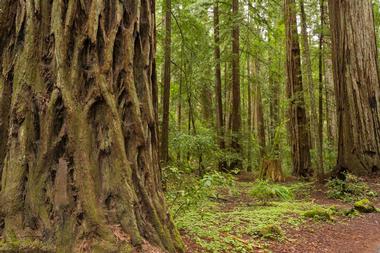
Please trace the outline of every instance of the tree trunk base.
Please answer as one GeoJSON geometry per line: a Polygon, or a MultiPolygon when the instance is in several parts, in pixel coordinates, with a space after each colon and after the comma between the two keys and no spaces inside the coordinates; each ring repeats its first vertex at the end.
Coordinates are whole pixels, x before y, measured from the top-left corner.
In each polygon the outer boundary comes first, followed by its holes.
{"type": "Polygon", "coordinates": [[[263,160],[261,167],[260,178],[276,182],[281,182],[285,181],[285,180],[282,169],[281,163],[280,161],[276,159],[277,160],[263,160]]]}

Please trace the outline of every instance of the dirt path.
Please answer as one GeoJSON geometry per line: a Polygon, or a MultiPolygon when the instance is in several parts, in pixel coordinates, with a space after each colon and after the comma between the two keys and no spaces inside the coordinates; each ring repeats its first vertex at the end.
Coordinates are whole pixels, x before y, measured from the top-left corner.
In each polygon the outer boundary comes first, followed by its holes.
{"type": "MultiPolygon", "coordinates": [[[[274,240],[265,240],[265,247],[257,247],[252,253],[329,253],[380,253],[380,213],[375,213],[371,214],[363,214],[357,217],[351,218],[337,216],[335,222],[328,223],[324,222],[318,222],[311,220],[296,228],[287,225],[281,226],[286,235],[285,239],[280,241],[274,240]]],[[[314,185],[313,190],[309,197],[315,203],[328,206],[336,206],[347,210],[351,208],[353,204],[348,204],[338,200],[327,198],[325,185],[314,185]]],[[[240,189],[240,194],[238,198],[224,203],[224,208],[220,211],[227,212],[235,209],[240,206],[245,206],[253,201],[246,196],[244,189],[240,189]]],[[[188,248],[188,253],[194,253],[213,252],[206,250],[194,242],[193,238],[185,233],[183,237],[188,248]]],[[[380,189],[379,178],[373,178],[366,181],[373,189],[380,193],[380,189]]],[[[376,207],[380,209],[380,196],[372,200],[376,207]]],[[[229,250],[216,251],[225,253],[229,250]]]]}
{"type": "Polygon", "coordinates": [[[319,253],[378,253],[380,249],[380,214],[370,214],[347,220],[343,220],[336,224],[309,224],[296,230],[288,230],[287,232],[288,242],[275,242],[270,248],[272,252],[285,253],[299,253],[297,252],[319,253]]]}

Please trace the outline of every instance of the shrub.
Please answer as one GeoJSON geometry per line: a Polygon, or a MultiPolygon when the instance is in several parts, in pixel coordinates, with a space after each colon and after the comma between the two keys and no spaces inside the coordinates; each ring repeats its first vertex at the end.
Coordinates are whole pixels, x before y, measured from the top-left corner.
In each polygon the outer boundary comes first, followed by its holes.
{"type": "Polygon", "coordinates": [[[307,211],[303,214],[304,217],[311,218],[315,220],[324,221],[331,221],[333,220],[333,216],[334,211],[330,209],[320,207],[316,207],[312,209],[307,211]]]}
{"type": "Polygon", "coordinates": [[[377,211],[373,203],[367,199],[363,199],[354,203],[354,209],[360,212],[361,213],[372,213],[377,212],[377,211]]]}
{"type": "Polygon", "coordinates": [[[374,191],[364,182],[359,178],[351,174],[347,173],[344,180],[338,179],[334,179],[330,180],[327,184],[328,189],[327,193],[329,198],[339,199],[345,202],[350,202],[357,201],[361,199],[366,198],[376,197],[378,194],[374,191]]]}
{"type": "Polygon", "coordinates": [[[287,187],[282,185],[276,184],[272,184],[267,181],[263,180],[259,180],[254,186],[250,193],[253,197],[261,201],[268,202],[266,201],[275,200],[290,200],[294,198],[294,195],[292,191],[287,187]]]}
{"type": "MultiPolygon", "coordinates": [[[[222,173],[218,172],[212,172],[205,175],[200,179],[196,180],[194,177],[193,180],[189,180],[186,184],[182,185],[177,189],[172,189],[166,193],[167,198],[169,205],[172,209],[174,218],[176,218],[179,214],[183,215],[187,211],[192,208],[200,205],[205,202],[206,199],[211,198],[218,198],[217,193],[218,188],[223,187],[227,187],[230,189],[234,189],[234,179],[232,175],[222,173]]],[[[192,177],[188,175],[184,175],[184,177],[192,177]]]]}

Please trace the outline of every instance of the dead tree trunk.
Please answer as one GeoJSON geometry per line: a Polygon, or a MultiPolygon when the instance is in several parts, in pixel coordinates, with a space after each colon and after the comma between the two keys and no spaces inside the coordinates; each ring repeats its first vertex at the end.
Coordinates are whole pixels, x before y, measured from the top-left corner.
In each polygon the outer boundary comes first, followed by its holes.
{"type": "Polygon", "coordinates": [[[308,123],[307,121],[302,81],[299,40],[297,31],[296,12],[295,0],[285,0],[285,15],[286,35],[287,57],[287,94],[289,101],[289,116],[290,120],[289,124],[290,140],[292,148],[293,172],[294,176],[309,177],[312,175],[312,171],[310,161],[310,147],[308,123]]]}
{"type": "Polygon", "coordinates": [[[372,4],[371,0],[329,0],[330,19],[332,36],[334,76],[337,103],[338,117],[338,152],[337,171],[349,171],[356,174],[367,174],[380,169],[380,87],[378,69],[376,40],[372,4]]]}
{"type": "Polygon", "coordinates": [[[125,1],[54,1],[0,1],[0,71],[0,133],[1,166],[0,207],[0,233],[6,242],[18,240],[20,249],[26,250],[31,240],[42,243],[45,249],[52,252],[143,252],[183,252],[182,245],[165,207],[159,173],[157,128],[154,105],[157,98],[153,65],[155,52],[154,41],[154,0],[125,1]]]}

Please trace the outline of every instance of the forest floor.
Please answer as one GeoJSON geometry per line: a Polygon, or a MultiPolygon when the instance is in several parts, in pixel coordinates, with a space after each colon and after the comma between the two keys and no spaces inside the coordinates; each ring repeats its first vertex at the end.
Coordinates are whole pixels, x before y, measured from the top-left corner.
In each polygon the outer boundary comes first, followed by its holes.
{"type": "MultiPolygon", "coordinates": [[[[176,222],[184,239],[188,253],[232,253],[271,252],[286,253],[297,252],[320,253],[324,252],[333,253],[380,253],[380,213],[358,214],[349,212],[352,208],[354,202],[344,202],[340,200],[328,198],[327,187],[321,184],[299,182],[285,183],[287,187],[294,189],[297,193],[295,199],[266,202],[259,201],[249,194],[255,182],[242,182],[237,180],[233,191],[226,188],[217,191],[216,195],[188,211],[182,216],[176,218],[176,222]]],[[[362,179],[375,192],[380,192],[379,178],[362,179]]],[[[380,199],[377,195],[371,199],[376,207],[380,207],[380,199]]]]}

